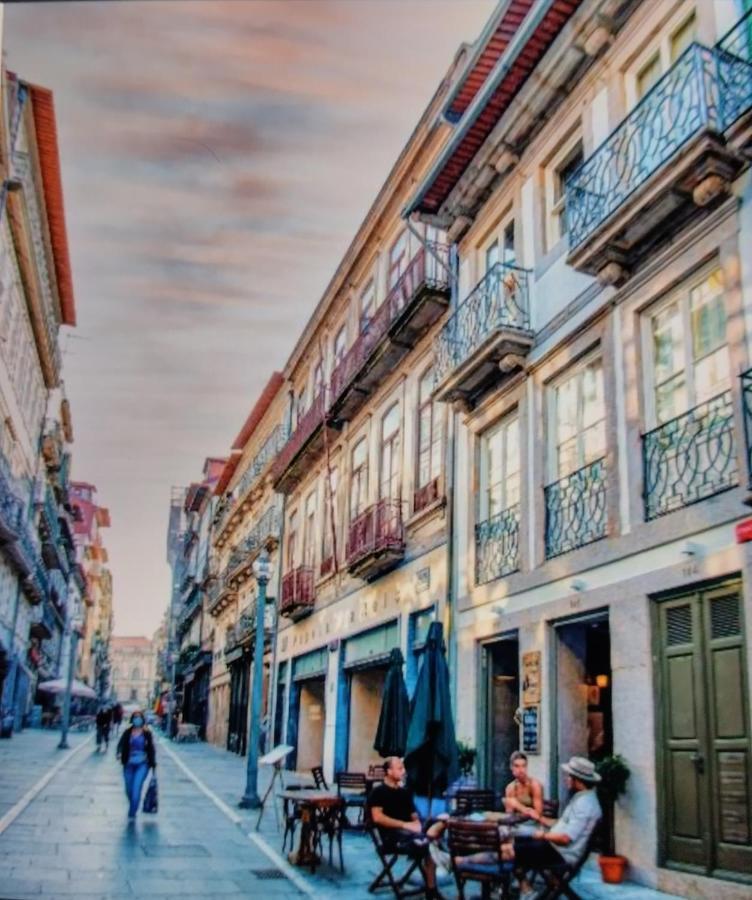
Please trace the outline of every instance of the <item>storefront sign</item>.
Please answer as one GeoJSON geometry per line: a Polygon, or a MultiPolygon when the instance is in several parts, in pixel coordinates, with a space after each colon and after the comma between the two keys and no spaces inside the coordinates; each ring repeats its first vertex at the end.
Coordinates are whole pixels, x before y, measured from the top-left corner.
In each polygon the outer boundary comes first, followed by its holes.
{"type": "Polygon", "coordinates": [[[527,753],[534,754],[540,753],[539,740],[539,717],[540,707],[536,705],[524,707],[522,715],[523,747],[523,751],[527,753]]]}
{"type": "Polygon", "coordinates": [[[541,702],[541,683],[540,679],[541,659],[541,653],[538,651],[532,651],[523,654],[523,706],[533,706],[541,702]]]}

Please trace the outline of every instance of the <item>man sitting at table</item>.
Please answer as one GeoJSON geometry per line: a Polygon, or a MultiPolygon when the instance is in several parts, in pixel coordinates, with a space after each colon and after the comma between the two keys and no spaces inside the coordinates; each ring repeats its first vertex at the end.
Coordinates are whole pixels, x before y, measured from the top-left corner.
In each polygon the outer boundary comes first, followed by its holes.
{"type": "Polygon", "coordinates": [[[437,821],[425,830],[416,811],[412,793],[404,785],[406,772],[403,760],[393,755],[385,760],[383,782],[372,789],[368,799],[368,804],[372,821],[378,829],[386,851],[404,853],[412,859],[418,860],[425,875],[428,898],[439,897],[436,887],[436,868],[429,851],[430,844],[439,838],[445,827],[444,821],[437,821]]]}
{"type": "Polygon", "coordinates": [[[507,785],[503,802],[506,812],[511,813],[538,820],[543,812],[543,792],[541,784],[528,774],[528,760],[526,754],[520,751],[515,751],[510,758],[510,766],[514,780],[507,785]]]}
{"type": "Polygon", "coordinates": [[[601,780],[590,760],[580,757],[573,757],[561,767],[566,774],[567,788],[573,793],[559,820],[551,820],[541,815],[535,817],[545,828],[536,830],[530,837],[516,836],[512,845],[503,847],[503,857],[513,860],[520,876],[520,900],[532,900],[538,895],[525,879],[524,873],[533,870],[549,869],[566,864],[574,865],[579,862],[587,847],[592,833],[602,816],[602,810],[594,786],[601,780]]]}

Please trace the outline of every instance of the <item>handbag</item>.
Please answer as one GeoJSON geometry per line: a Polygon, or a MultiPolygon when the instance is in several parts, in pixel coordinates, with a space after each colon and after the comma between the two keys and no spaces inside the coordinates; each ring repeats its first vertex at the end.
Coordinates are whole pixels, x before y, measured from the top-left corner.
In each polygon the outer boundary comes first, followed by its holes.
{"type": "Polygon", "coordinates": [[[158,789],[156,775],[153,773],[145,794],[142,806],[143,813],[148,814],[156,814],[158,811],[158,789]]]}

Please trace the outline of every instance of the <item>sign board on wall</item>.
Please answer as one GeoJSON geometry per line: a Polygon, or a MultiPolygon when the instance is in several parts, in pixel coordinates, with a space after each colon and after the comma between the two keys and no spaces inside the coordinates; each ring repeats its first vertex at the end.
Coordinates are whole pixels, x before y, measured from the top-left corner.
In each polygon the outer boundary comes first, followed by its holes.
{"type": "Polygon", "coordinates": [[[524,707],[522,715],[522,735],[523,751],[527,753],[534,754],[540,753],[540,707],[536,705],[524,707]]]}
{"type": "Polygon", "coordinates": [[[523,704],[525,707],[540,704],[541,700],[541,655],[540,651],[532,651],[523,654],[522,662],[523,664],[523,680],[522,684],[523,694],[523,704]]]}

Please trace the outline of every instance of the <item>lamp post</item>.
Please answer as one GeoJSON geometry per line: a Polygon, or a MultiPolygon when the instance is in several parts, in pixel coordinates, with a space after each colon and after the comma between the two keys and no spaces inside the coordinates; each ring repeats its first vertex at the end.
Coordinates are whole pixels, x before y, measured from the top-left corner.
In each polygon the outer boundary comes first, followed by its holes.
{"type": "Polygon", "coordinates": [[[251,702],[249,721],[249,735],[247,753],[246,786],[244,794],[239,803],[239,808],[255,809],[262,806],[258,791],[258,771],[260,724],[263,686],[263,656],[266,589],[271,576],[271,565],[268,552],[265,548],[252,566],[258,585],[258,594],[256,602],[256,615],[251,702]]]}
{"type": "Polygon", "coordinates": [[[73,681],[76,659],[77,644],[79,636],[79,631],[83,624],[82,618],[76,617],[72,615],[68,618],[70,631],[69,635],[70,643],[68,667],[66,683],[66,689],[64,701],[61,734],[60,741],[58,745],[58,749],[69,749],[69,745],[67,740],[70,720],[70,711],[73,681]]]}

